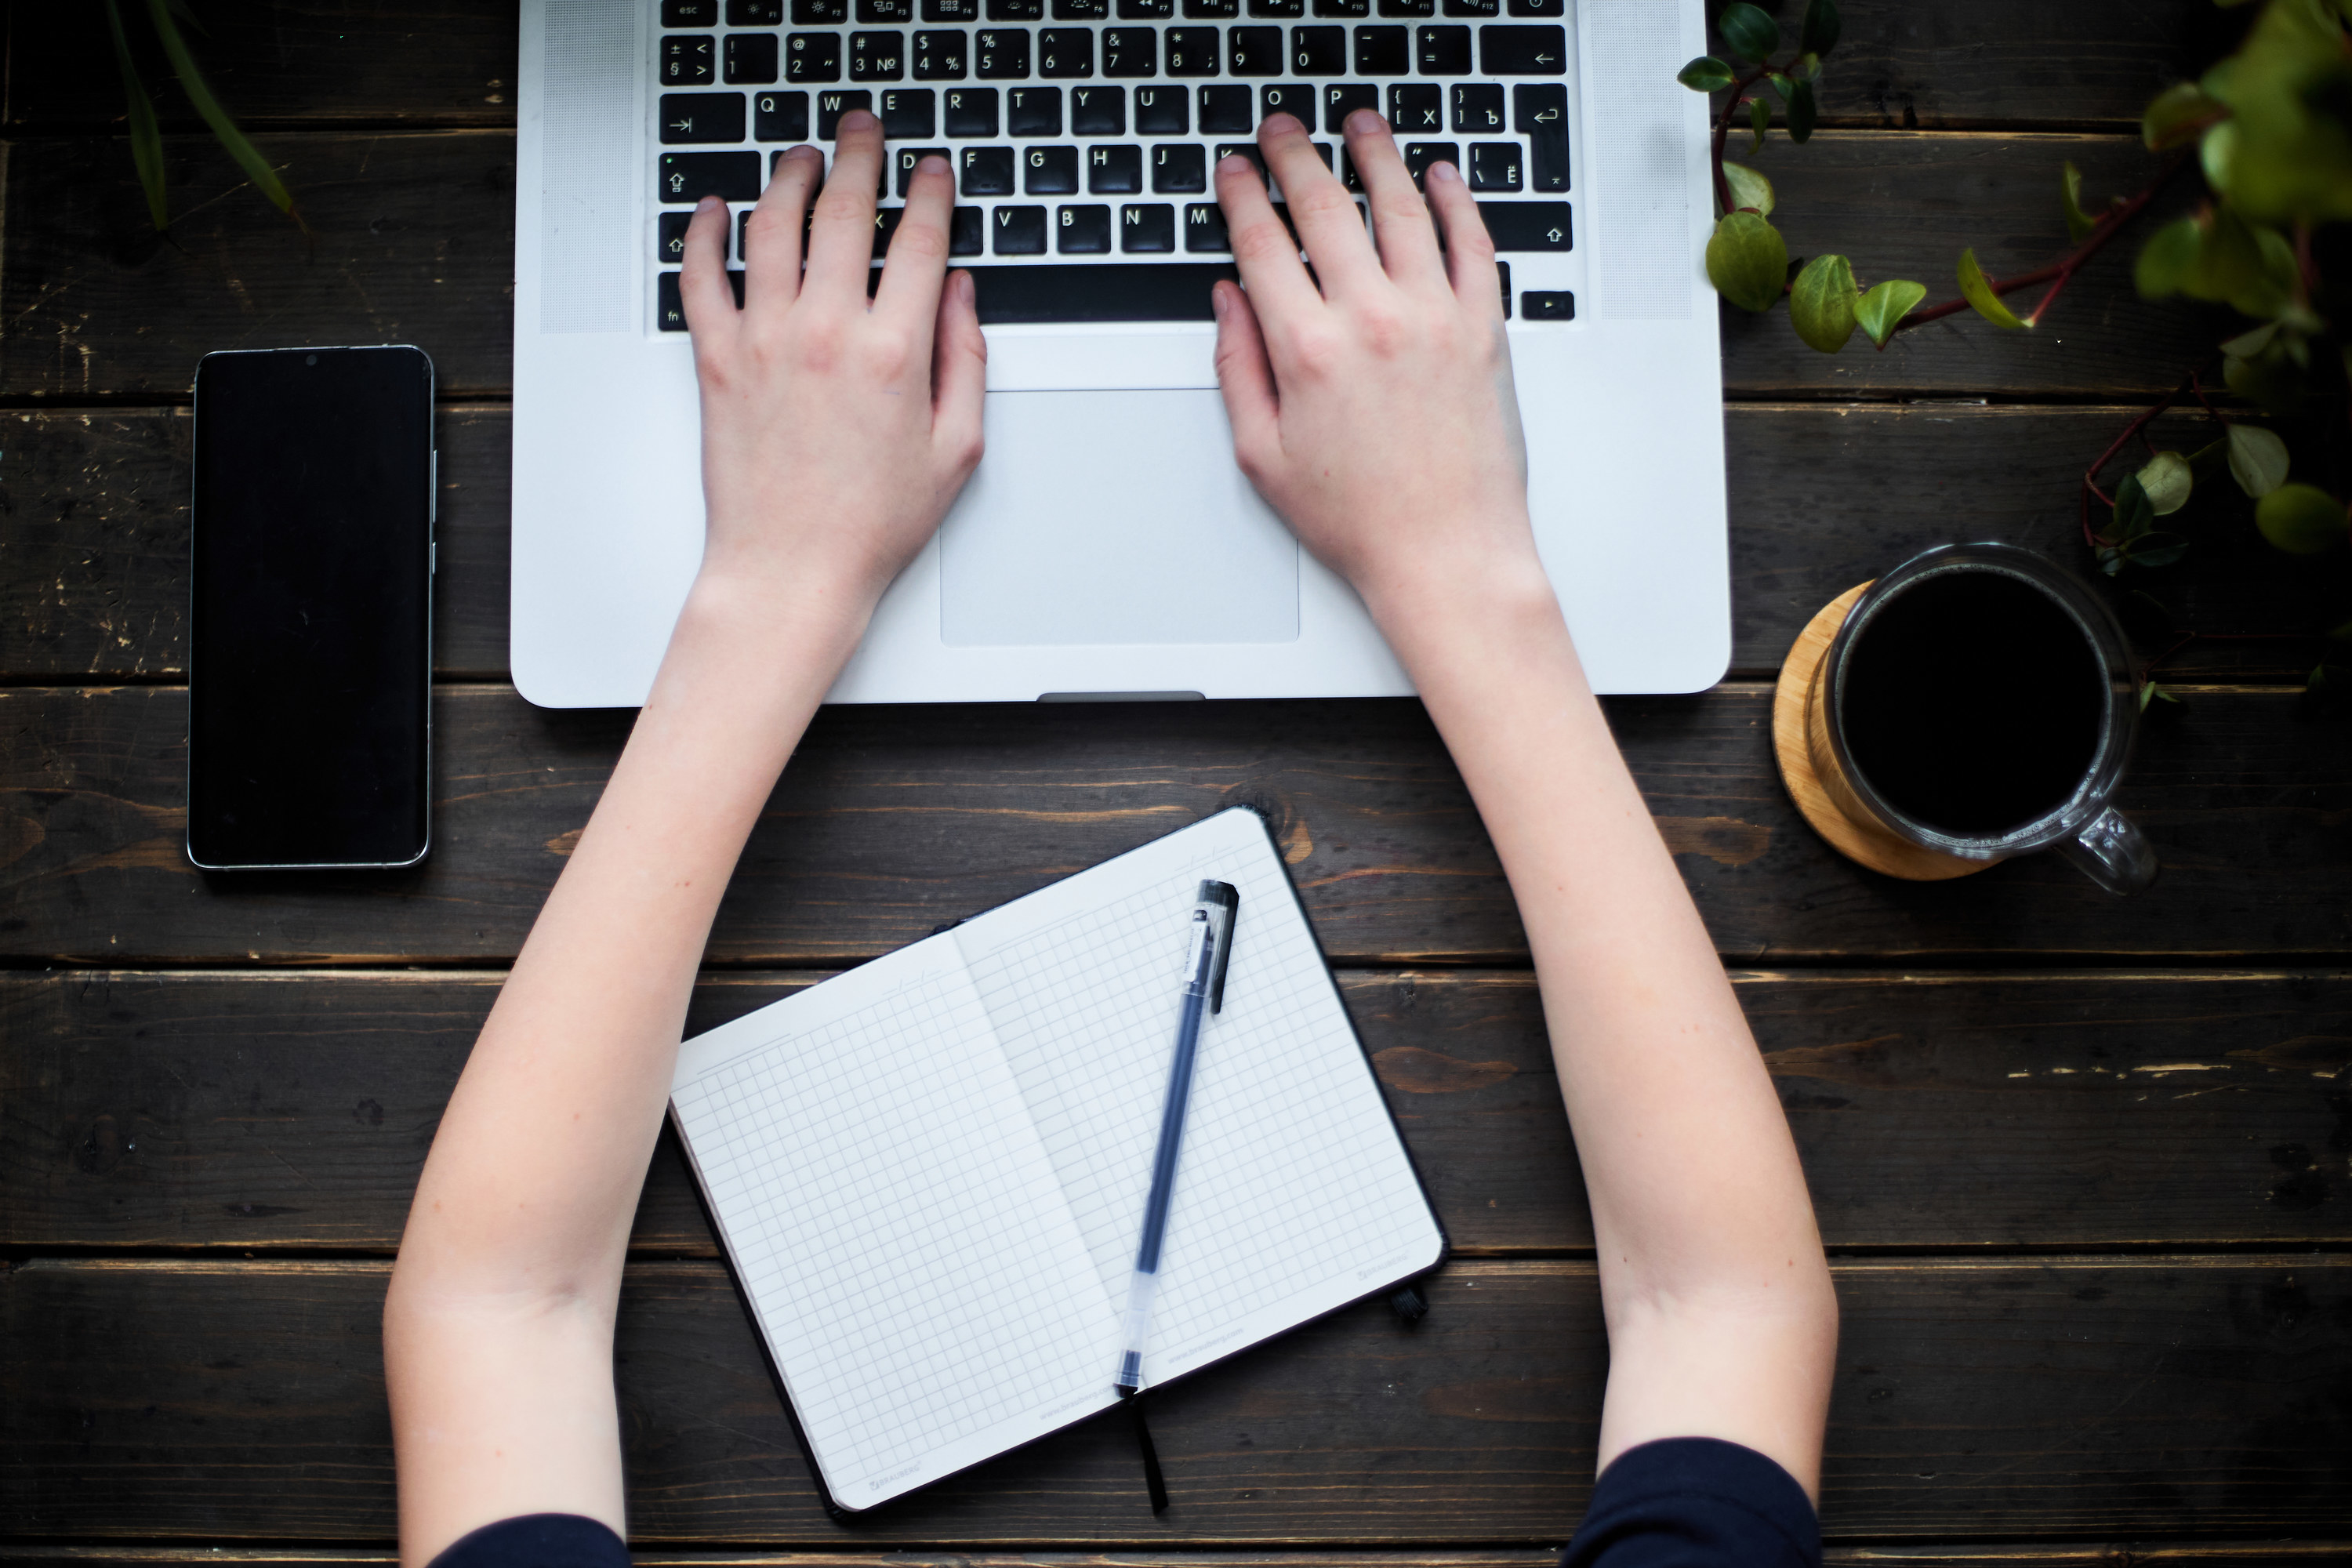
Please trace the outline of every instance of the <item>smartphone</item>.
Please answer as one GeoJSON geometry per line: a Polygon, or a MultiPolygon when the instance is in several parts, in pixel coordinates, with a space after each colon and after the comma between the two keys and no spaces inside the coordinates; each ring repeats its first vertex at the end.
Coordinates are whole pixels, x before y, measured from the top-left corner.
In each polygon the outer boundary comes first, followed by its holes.
{"type": "Polygon", "coordinates": [[[436,484],[431,361],[412,345],[220,352],[201,360],[194,384],[187,856],[203,869],[401,867],[417,864],[428,851],[432,592],[436,484]]]}

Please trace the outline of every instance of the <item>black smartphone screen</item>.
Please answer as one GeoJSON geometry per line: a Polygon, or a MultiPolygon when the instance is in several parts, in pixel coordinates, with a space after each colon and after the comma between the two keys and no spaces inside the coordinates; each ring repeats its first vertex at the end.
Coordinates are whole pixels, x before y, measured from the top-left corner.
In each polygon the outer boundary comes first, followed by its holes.
{"type": "Polygon", "coordinates": [[[195,380],[188,855],[203,868],[405,865],[421,858],[427,846],[433,490],[432,365],[415,347],[219,353],[203,359],[195,380]]]}

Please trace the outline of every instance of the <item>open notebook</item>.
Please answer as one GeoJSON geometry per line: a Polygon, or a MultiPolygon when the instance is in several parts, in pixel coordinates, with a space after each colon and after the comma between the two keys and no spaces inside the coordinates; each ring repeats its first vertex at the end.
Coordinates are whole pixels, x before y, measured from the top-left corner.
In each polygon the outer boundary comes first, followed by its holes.
{"type": "Polygon", "coordinates": [[[1174,1037],[1190,908],[1202,878],[1232,882],[1241,894],[1223,1011],[1204,1026],[1144,1372],[1148,1387],[1208,1364],[1435,1266],[1446,1244],[1261,817],[1234,808],[1179,831],[686,1042],[673,1085],[672,1116],[831,1507],[864,1510],[1107,1408],[1174,1037]]]}

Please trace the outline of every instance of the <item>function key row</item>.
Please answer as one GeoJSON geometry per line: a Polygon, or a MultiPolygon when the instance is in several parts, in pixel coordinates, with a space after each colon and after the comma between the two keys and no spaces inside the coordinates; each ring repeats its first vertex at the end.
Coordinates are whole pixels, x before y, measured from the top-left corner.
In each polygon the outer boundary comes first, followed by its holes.
{"type": "MultiPolygon", "coordinates": [[[[1475,19],[1504,16],[1565,18],[1565,0],[855,0],[856,21],[861,25],[1045,21],[1154,21],[1188,20],[1274,19],[1391,17],[1412,19],[1443,16],[1475,19]]],[[[850,24],[853,0],[723,0],[725,25],[740,27],[784,26],[809,26],[850,24]]],[[[722,9],[719,0],[662,0],[661,25],[667,29],[717,26],[722,9]]]]}

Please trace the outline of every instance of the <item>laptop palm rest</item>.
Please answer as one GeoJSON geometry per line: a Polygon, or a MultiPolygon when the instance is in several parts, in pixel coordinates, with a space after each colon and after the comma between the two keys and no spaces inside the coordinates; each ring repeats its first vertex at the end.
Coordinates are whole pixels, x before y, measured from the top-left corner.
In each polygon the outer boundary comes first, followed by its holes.
{"type": "Polygon", "coordinates": [[[1230,429],[1217,392],[1191,390],[1000,392],[988,395],[985,416],[987,455],[940,531],[941,637],[950,646],[986,647],[1286,643],[1299,636],[1299,546],[1232,462],[1230,429]]]}

